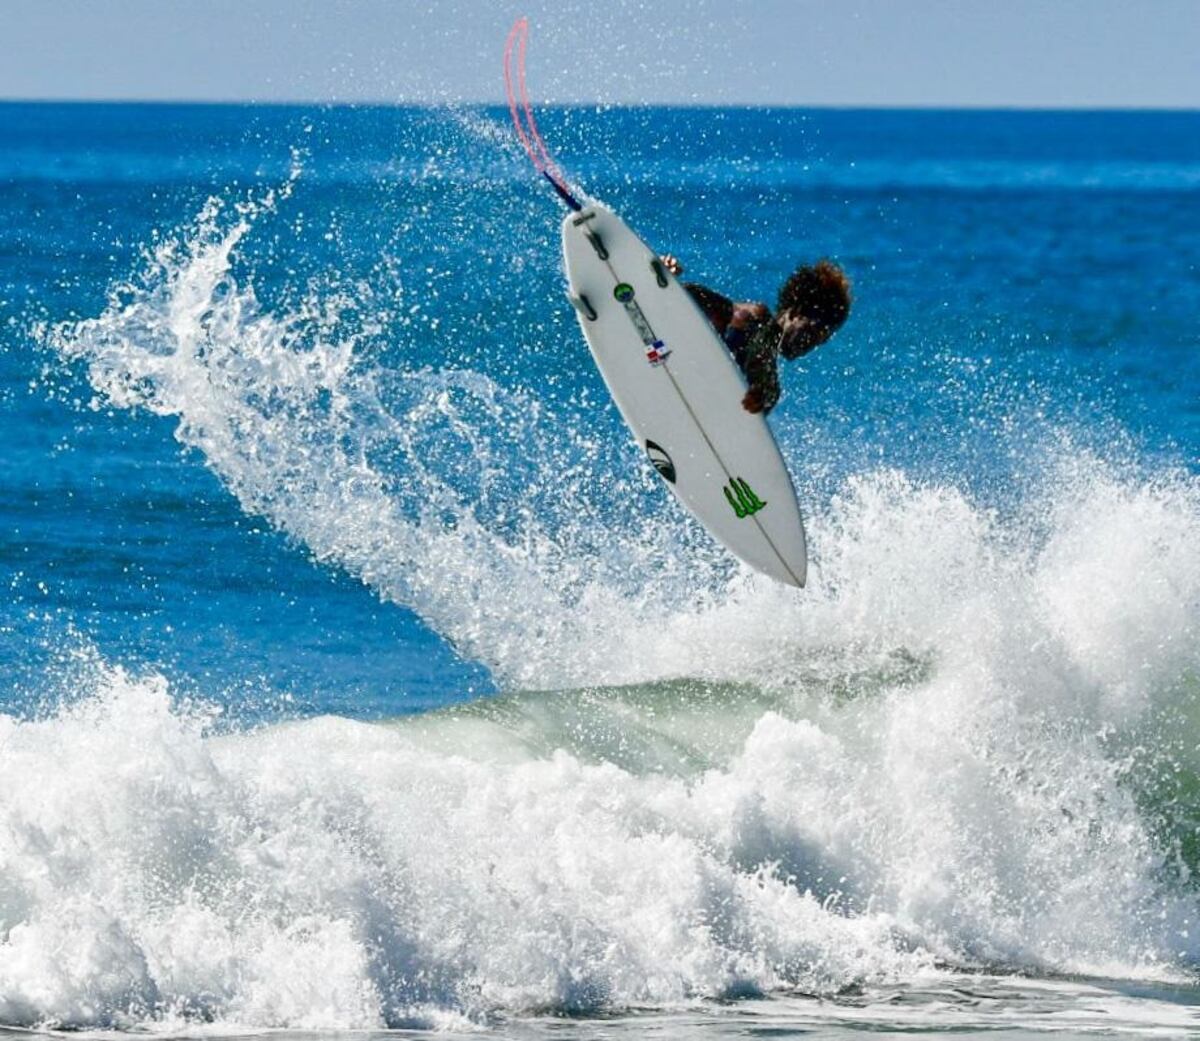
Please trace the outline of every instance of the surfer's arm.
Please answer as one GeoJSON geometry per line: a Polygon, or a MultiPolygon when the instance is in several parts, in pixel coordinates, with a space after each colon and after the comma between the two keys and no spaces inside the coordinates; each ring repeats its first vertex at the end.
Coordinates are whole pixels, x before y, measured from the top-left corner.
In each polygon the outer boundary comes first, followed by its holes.
{"type": "Polygon", "coordinates": [[[734,305],[732,300],[698,283],[688,282],[682,284],[719,334],[723,336],[733,316],[734,305]]]}

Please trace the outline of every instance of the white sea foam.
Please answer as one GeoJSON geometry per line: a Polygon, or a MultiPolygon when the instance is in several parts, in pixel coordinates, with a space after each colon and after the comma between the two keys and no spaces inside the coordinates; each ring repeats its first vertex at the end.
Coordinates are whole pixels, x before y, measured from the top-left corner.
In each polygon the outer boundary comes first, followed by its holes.
{"type": "MultiPolygon", "coordinates": [[[[604,555],[572,552],[578,542],[594,544],[601,527],[588,515],[587,491],[598,446],[584,435],[550,427],[546,411],[533,396],[507,390],[471,371],[389,371],[355,365],[360,336],[345,332],[343,318],[354,306],[349,290],[314,294],[296,312],[279,317],[261,308],[252,285],[239,285],[232,272],[232,254],[257,219],[274,210],[278,193],[243,203],[226,219],[221,202],[212,200],[189,237],[161,245],[137,280],[114,288],[108,309],[94,320],[62,325],[47,335],[66,357],[85,359],[100,401],[177,417],[179,441],[198,450],[248,511],[264,515],[321,559],[355,573],[384,597],[416,609],[433,627],[515,686],[560,685],[594,675],[610,648],[594,638],[594,612],[630,631],[664,604],[663,592],[678,592],[684,571],[670,529],[612,544],[604,555]],[[620,575],[646,568],[655,580],[635,598],[612,594],[620,575]],[[503,481],[518,483],[515,489],[493,489],[503,481]]],[[[630,482],[605,482],[619,491],[630,482]]]]}
{"type": "MultiPolygon", "coordinates": [[[[166,681],[94,664],[79,674],[81,700],[38,722],[0,717],[0,1022],[127,1027],[212,1019],[227,1027],[358,1028],[486,1022],[492,1013],[675,1006],[701,998],[787,991],[827,994],[855,985],[933,978],[940,963],[1168,977],[1194,960],[1193,897],[1165,869],[1121,762],[1106,754],[1102,737],[1051,703],[1035,712],[985,667],[917,670],[839,703],[837,665],[827,662],[822,696],[777,698],[774,708],[737,711],[737,689],[670,710],[652,687],[610,692],[570,713],[571,750],[520,752],[514,715],[447,713],[385,726],[325,717],[246,733],[206,735],[210,714],[171,700],[166,681]],[[669,728],[707,754],[709,767],[662,772],[656,762],[614,764],[604,754],[606,707],[637,728],[669,728]]],[[[558,698],[522,694],[554,746],[558,698]]]]}
{"type": "Polygon", "coordinates": [[[888,914],[843,917],[762,866],[738,863],[738,799],[752,798],[756,771],[737,763],[697,785],[581,761],[564,753],[504,765],[428,751],[402,729],[326,718],[251,734],[204,738],[201,718],[172,708],[164,682],[101,669],[91,698],[47,721],[3,724],[3,944],[0,949],[0,1022],[99,1026],[200,1017],[253,1026],[362,1028],[435,1022],[446,1015],[478,1017],[492,1010],[670,1004],[701,996],[796,985],[821,992],[853,981],[918,970],[930,959],[895,949],[888,914]]]}

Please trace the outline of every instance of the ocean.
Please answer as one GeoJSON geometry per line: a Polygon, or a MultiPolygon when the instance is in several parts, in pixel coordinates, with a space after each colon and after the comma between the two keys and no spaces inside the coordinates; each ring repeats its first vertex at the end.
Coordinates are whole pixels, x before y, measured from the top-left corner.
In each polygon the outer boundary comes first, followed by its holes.
{"type": "Polygon", "coordinates": [[[830,343],[783,370],[784,400],[770,417],[805,510],[812,562],[802,592],[751,573],[710,540],[667,493],[616,415],[563,292],[556,199],[531,172],[501,108],[0,103],[0,913],[0,1032],[306,1037],[396,1031],[524,1038],[840,1037],[853,1033],[1176,1035],[1200,1031],[1200,113],[567,107],[539,111],[539,127],[570,177],[703,282],[741,299],[767,301],[797,262],[835,257],[854,283],[851,319],[830,343]]]}

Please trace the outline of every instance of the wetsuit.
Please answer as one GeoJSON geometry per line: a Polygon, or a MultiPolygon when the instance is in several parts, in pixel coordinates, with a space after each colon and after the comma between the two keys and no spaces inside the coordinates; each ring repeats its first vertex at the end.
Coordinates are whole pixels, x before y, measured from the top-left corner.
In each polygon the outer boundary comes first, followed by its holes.
{"type": "Polygon", "coordinates": [[[749,388],[756,392],[763,404],[763,414],[769,412],[779,400],[780,390],[777,367],[783,333],[773,318],[751,319],[742,329],[730,326],[735,305],[730,299],[698,283],[684,283],[684,287],[698,304],[723,340],[746,377],[749,388]]]}

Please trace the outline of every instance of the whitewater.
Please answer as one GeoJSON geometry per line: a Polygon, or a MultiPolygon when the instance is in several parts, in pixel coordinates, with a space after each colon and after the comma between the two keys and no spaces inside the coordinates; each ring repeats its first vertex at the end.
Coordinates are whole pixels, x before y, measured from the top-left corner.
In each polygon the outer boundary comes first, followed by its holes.
{"type": "MultiPolygon", "coordinates": [[[[69,308],[46,298],[16,325],[8,401],[31,401],[81,454],[96,440],[121,464],[104,479],[136,490],[160,467],[198,481],[244,524],[264,524],[293,572],[247,573],[246,582],[304,602],[359,657],[371,647],[293,575],[328,574],[487,675],[484,694],[447,689],[428,704],[356,712],[350,692],[316,685],[299,711],[270,683],[253,713],[186,659],[131,651],[82,591],[53,610],[19,600],[37,566],[11,537],[9,640],[44,647],[0,713],[0,1028],[168,1033],[425,1029],[543,1034],[564,1016],[578,1033],[767,1029],[1194,1030],[1200,852],[1200,491],[1188,417],[1162,434],[1111,405],[1116,389],[1160,416],[1185,415],[1132,377],[1084,377],[1098,355],[1047,364],[999,337],[964,330],[1001,308],[984,271],[975,312],[960,300],[929,369],[894,346],[917,333],[924,300],[884,319],[880,299],[919,262],[887,249],[890,193],[927,190],[897,156],[879,156],[830,188],[822,169],[696,165],[712,212],[729,216],[797,177],[813,213],[845,198],[851,226],[885,228],[859,250],[896,257],[893,275],[855,264],[860,338],[784,378],[788,400],[774,420],[805,503],[813,557],[808,588],[796,592],[739,567],[666,497],[604,397],[559,291],[551,204],[527,199],[493,114],[423,114],[451,144],[427,164],[342,166],[355,138],[321,159],[317,112],[253,187],[197,187],[123,230],[126,258],[69,308]],[[467,227],[476,185],[520,207],[516,240],[479,252],[467,227]],[[360,221],[374,206],[407,208],[383,247],[360,221]],[[151,465],[119,439],[148,430],[151,465]],[[314,235],[330,254],[299,256],[314,235]]],[[[189,526],[199,498],[184,485],[169,529],[186,543],[156,611],[181,628],[209,595],[189,526]]],[[[1054,210],[1085,187],[1042,200],[1023,168],[989,189],[954,179],[989,158],[969,155],[941,185],[965,206],[1054,210]]],[[[1116,157],[1110,189],[1154,205],[1165,190],[1197,206],[1191,161],[1170,155],[1146,174],[1116,157]]],[[[653,166],[624,185],[591,171],[606,192],[661,209],[663,168],[653,166]]],[[[1060,342],[1109,306],[1114,282],[1060,317],[1060,342]]],[[[763,240],[751,264],[788,263],[792,241],[763,240]]],[[[699,251],[711,229],[695,216],[679,237],[699,251]]],[[[152,572],[135,539],[108,545],[152,572]]],[[[850,233],[817,218],[825,250],[850,233]]],[[[231,633],[270,625],[248,608],[231,633]]],[[[113,204],[108,181],[94,192],[104,221],[113,204]]],[[[33,452],[15,487],[49,464],[33,452]]],[[[602,117],[584,111],[559,132],[602,117]]]]}

